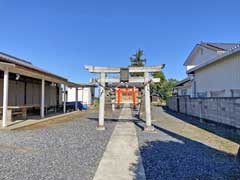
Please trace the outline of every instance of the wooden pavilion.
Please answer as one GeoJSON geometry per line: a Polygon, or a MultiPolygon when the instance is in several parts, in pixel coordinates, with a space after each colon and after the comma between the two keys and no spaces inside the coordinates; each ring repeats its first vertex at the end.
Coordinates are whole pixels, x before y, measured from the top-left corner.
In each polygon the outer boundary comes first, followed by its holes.
{"type": "Polygon", "coordinates": [[[26,119],[29,112],[35,112],[39,113],[40,117],[44,118],[48,112],[59,112],[66,113],[66,87],[68,86],[77,88],[84,86],[81,84],[71,83],[65,78],[49,72],[39,68],[35,66],[30,62],[4,53],[0,53],[0,112],[2,116],[2,126],[5,127],[8,125],[8,121],[11,121],[14,116],[21,116],[21,118],[26,119]]]}

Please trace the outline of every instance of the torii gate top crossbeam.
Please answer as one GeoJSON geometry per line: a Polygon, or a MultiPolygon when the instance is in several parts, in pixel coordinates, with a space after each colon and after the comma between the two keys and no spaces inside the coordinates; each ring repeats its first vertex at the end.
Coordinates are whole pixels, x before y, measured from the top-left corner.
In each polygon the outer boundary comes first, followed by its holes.
{"type": "MultiPolygon", "coordinates": [[[[121,69],[120,67],[105,67],[89,66],[85,66],[85,69],[89,70],[89,72],[94,73],[120,73],[121,69]]],[[[128,67],[130,73],[137,72],[158,72],[162,70],[165,66],[165,64],[163,64],[156,66],[134,67],[128,67]]]]}

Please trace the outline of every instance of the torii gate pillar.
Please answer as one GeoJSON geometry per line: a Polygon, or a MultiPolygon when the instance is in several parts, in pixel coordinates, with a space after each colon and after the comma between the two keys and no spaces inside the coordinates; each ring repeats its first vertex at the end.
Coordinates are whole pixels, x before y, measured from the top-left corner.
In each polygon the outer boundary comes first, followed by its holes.
{"type": "Polygon", "coordinates": [[[150,86],[148,82],[149,82],[149,72],[144,72],[144,76],[145,84],[144,88],[145,98],[144,96],[145,100],[145,109],[146,123],[146,127],[145,125],[144,131],[154,131],[154,127],[152,126],[151,119],[151,109],[150,94],[150,86]]]}
{"type": "Polygon", "coordinates": [[[99,130],[105,130],[104,120],[104,116],[105,102],[105,82],[106,74],[103,72],[101,72],[100,75],[100,85],[99,100],[99,120],[98,125],[96,129],[99,130]]]}

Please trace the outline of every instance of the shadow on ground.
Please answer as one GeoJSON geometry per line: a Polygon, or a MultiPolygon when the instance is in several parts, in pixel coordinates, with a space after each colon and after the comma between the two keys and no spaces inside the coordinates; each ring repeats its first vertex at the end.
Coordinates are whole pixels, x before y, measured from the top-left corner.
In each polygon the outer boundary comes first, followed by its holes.
{"type": "MultiPolygon", "coordinates": [[[[223,180],[236,180],[240,179],[240,164],[236,157],[232,155],[218,150],[210,147],[204,144],[197,142],[174,133],[155,125],[154,127],[158,133],[145,133],[141,131],[143,129],[143,123],[135,120],[135,123],[141,130],[137,129],[140,137],[140,150],[147,180],[151,180],[162,179],[166,180],[193,179],[216,180],[214,179],[223,180]],[[155,138],[154,140],[147,137],[160,136],[165,136],[160,139],[155,138]]],[[[129,168],[137,175],[137,171],[138,165],[134,164],[129,168]]]]}
{"type": "Polygon", "coordinates": [[[239,134],[232,128],[228,128],[223,125],[212,123],[206,121],[200,122],[199,118],[192,117],[181,113],[179,113],[172,111],[166,107],[162,107],[163,111],[168,114],[177,118],[183,121],[191,124],[196,126],[200,128],[208,131],[222,137],[230,140],[239,144],[240,144],[240,134],[239,134]]]}

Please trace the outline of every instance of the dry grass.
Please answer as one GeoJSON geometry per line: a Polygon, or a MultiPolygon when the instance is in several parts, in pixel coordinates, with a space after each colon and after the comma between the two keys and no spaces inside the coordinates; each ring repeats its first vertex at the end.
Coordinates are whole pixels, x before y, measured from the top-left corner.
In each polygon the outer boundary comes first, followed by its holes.
{"type": "Polygon", "coordinates": [[[21,147],[13,145],[1,144],[0,147],[1,150],[5,151],[14,150],[16,152],[20,152],[25,153],[33,150],[31,149],[33,148],[27,147],[21,147]]]}
{"type": "Polygon", "coordinates": [[[28,126],[22,127],[15,129],[15,131],[19,131],[30,130],[44,128],[49,127],[55,124],[58,124],[68,122],[74,120],[78,119],[76,118],[85,117],[88,113],[92,112],[96,112],[96,109],[88,109],[90,110],[83,111],[79,111],[79,112],[74,114],[70,114],[67,116],[53,119],[42,122],[35,124],[30,125],[28,126]]]}
{"type": "Polygon", "coordinates": [[[163,128],[189,139],[199,142],[215,149],[235,155],[237,154],[239,148],[238,144],[232,141],[213,133],[195,125],[189,123],[170,115],[163,112],[159,111],[160,112],[156,115],[152,117],[157,120],[161,123],[161,128],[163,128]]]}

